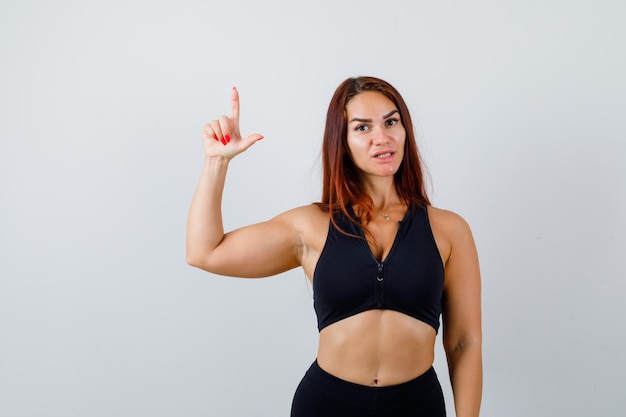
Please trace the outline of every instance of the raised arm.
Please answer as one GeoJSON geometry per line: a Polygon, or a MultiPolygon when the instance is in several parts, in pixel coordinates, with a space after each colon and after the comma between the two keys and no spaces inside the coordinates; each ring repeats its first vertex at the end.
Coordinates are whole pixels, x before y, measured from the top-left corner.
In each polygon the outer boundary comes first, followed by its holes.
{"type": "Polygon", "coordinates": [[[482,392],[482,346],[481,323],[481,288],[478,256],[471,231],[467,223],[458,215],[448,211],[445,222],[450,245],[450,250],[445,269],[443,324],[443,342],[446,353],[453,392],[455,408],[457,417],[479,417],[482,392]]]}
{"type": "Polygon", "coordinates": [[[225,234],[222,219],[222,196],[228,165],[231,159],[264,137],[258,134],[252,134],[244,138],[240,135],[239,126],[240,103],[237,89],[233,87],[231,99],[231,117],[223,116],[204,126],[202,131],[205,161],[189,212],[187,227],[187,262],[191,265],[217,274],[240,277],[262,277],[276,274],[298,266],[301,240],[294,226],[293,213],[287,212],[266,222],[245,227],[225,234]]]}

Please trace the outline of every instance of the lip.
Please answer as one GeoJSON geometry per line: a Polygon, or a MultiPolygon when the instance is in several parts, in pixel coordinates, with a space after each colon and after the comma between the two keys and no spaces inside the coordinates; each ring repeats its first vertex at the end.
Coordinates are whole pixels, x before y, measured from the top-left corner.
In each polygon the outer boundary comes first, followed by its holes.
{"type": "Polygon", "coordinates": [[[395,151],[390,149],[385,149],[387,150],[380,150],[374,153],[372,156],[373,159],[384,162],[393,159],[394,155],[395,155],[395,151]],[[379,156],[384,155],[388,153],[388,156],[382,157],[379,156]]]}

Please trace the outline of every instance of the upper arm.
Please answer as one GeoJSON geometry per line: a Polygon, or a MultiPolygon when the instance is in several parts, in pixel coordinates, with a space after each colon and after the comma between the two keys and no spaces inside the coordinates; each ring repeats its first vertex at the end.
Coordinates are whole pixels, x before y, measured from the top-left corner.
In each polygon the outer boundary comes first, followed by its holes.
{"type": "Polygon", "coordinates": [[[481,343],[481,285],[478,255],[472,233],[466,221],[456,214],[448,211],[445,228],[449,244],[449,252],[445,264],[445,274],[443,308],[443,339],[446,349],[453,349],[468,344],[481,343]]]}
{"type": "Polygon", "coordinates": [[[195,262],[194,266],[216,274],[237,277],[254,278],[271,276],[299,266],[304,243],[302,235],[297,226],[298,211],[294,209],[264,222],[243,227],[226,233],[217,247],[200,260],[195,262]]]}

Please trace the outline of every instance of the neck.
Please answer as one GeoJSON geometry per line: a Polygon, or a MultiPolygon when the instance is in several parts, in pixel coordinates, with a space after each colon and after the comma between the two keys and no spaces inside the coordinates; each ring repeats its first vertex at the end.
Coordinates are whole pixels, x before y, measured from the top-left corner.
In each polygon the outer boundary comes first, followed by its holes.
{"type": "Polygon", "coordinates": [[[365,190],[372,200],[375,210],[384,211],[393,207],[404,204],[400,199],[397,193],[393,179],[393,177],[380,177],[375,180],[364,181],[365,190]]]}

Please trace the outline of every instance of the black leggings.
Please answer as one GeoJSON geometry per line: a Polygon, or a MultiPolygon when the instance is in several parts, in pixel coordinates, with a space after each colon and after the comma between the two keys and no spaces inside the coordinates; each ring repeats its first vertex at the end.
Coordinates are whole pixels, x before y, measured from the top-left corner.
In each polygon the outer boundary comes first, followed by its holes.
{"type": "Polygon", "coordinates": [[[425,373],[410,381],[397,385],[381,387],[370,387],[349,382],[332,375],[321,369],[316,360],[308,370],[296,390],[292,404],[291,417],[435,417],[445,417],[446,413],[442,390],[435,372],[432,367],[425,373]]]}

